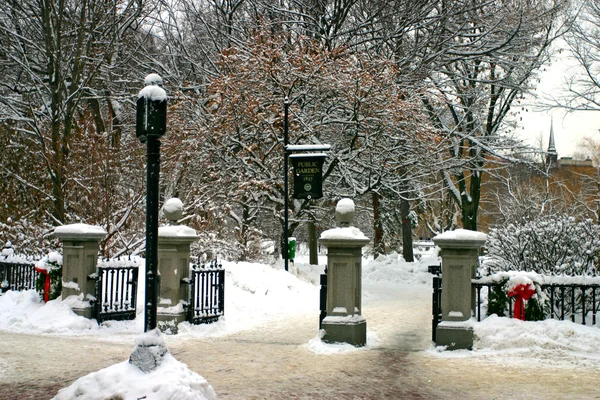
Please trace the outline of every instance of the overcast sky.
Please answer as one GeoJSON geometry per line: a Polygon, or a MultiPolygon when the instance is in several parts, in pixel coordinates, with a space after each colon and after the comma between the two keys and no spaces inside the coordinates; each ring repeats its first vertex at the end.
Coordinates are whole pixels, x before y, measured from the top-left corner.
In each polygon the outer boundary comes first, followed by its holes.
{"type": "MultiPolygon", "coordinates": [[[[576,152],[582,153],[583,149],[579,146],[583,137],[591,137],[600,142],[600,111],[571,112],[567,114],[564,110],[559,109],[547,110],[537,110],[535,104],[523,104],[520,109],[524,106],[527,111],[521,112],[517,118],[523,118],[519,123],[518,133],[530,144],[537,145],[542,134],[543,148],[546,149],[548,145],[551,121],[553,119],[556,147],[559,157],[570,157],[576,152]]],[[[567,59],[567,54],[565,50],[551,65],[547,66],[540,76],[540,82],[537,88],[538,98],[541,99],[546,96],[560,97],[561,92],[565,77],[578,71],[574,63],[567,59]]]]}

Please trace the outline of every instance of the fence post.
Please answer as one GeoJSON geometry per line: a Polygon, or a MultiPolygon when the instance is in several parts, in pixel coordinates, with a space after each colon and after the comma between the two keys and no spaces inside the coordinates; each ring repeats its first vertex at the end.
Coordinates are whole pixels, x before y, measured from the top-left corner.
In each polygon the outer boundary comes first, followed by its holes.
{"type": "Polygon", "coordinates": [[[441,248],[442,266],[442,321],[438,325],[436,331],[436,344],[440,346],[447,346],[448,350],[461,349],[471,349],[473,345],[473,331],[470,321],[474,307],[475,293],[471,281],[475,276],[480,248],[484,245],[487,237],[484,233],[459,229],[458,230],[445,232],[433,238],[434,243],[441,248]]]}
{"type": "Polygon", "coordinates": [[[163,212],[168,221],[168,225],[159,227],[158,232],[158,262],[159,284],[159,296],[157,312],[158,327],[161,331],[176,334],[178,324],[186,320],[186,308],[189,298],[189,286],[187,282],[190,276],[190,245],[198,238],[195,229],[182,225],[178,225],[177,221],[181,219],[183,214],[183,206],[180,200],[175,197],[166,201],[163,207],[163,212]]]}
{"type": "Polygon", "coordinates": [[[349,199],[341,199],[336,206],[336,219],[340,227],[328,230],[322,233],[319,240],[327,249],[327,315],[323,320],[321,326],[324,331],[323,342],[343,342],[358,346],[364,346],[366,342],[366,320],[361,314],[362,247],[368,243],[369,239],[357,228],[350,226],[354,215],[354,202],[349,199]]]}
{"type": "Polygon", "coordinates": [[[81,301],[77,302],[78,306],[72,306],[74,313],[88,318],[93,318],[93,308],[89,301],[95,294],[95,287],[96,281],[92,278],[96,272],[98,257],[98,249],[99,243],[107,234],[105,230],[98,226],[83,224],[73,224],[56,227],[53,235],[63,243],[62,291],[61,296],[63,300],[70,296],[79,296],[81,301]]]}

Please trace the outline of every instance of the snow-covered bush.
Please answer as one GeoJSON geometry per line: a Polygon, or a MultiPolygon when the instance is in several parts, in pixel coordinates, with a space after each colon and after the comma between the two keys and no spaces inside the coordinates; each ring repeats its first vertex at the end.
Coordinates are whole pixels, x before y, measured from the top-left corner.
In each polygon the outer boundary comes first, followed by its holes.
{"type": "Polygon", "coordinates": [[[559,274],[572,275],[593,275],[597,270],[597,263],[600,256],[600,226],[595,224],[590,220],[578,221],[572,217],[562,215],[558,216],[544,216],[532,221],[521,224],[510,224],[490,231],[486,245],[488,250],[488,257],[483,266],[490,273],[501,271],[529,271],[547,275],[559,274]]]}

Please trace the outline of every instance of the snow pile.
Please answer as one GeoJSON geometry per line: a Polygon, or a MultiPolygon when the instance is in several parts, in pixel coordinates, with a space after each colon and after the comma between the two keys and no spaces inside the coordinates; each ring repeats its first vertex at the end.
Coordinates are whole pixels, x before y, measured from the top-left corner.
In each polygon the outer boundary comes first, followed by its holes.
{"type": "Polygon", "coordinates": [[[276,319],[280,319],[293,314],[314,312],[319,309],[319,287],[304,281],[280,268],[274,268],[264,264],[244,262],[235,263],[223,262],[226,273],[225,294],[225,328],[227,332],[237,331],[276,319]]]}
{"type": "Polygon", "coordinates": [[[568,321],[562,321],[549,319],[542,321],[524,321],[491,315],[481,322],[474,324],[474,331],[475,339],[473,351],[469,352],[471,357],[493,356],[507,363],[521,363],[525,358],[528,363],[537,360],[542,363],[551,362],[557,364],[569,365],[592,364],[600,367],[600,329],[596,326],[586,326],[568,321]]]}
{"type": "MultiPolygon", "coordinates": [[[[318,286],[304,281],[280,268],[275,268],[264,264],[240,262],[223,262],[226,271],[225,286],[225,316],[215,323],[208,325],[192,325],[188,323],[181,323],[179,334],[188,334],[194,337],[207,337],[227,334],[256,326],[272,320],[284,318],[293,314],[315,312],[319,307],[318,286]]],[[[32,290],[20,292],[10,291],[0,297],[0,330],[33,334],[82,335],[113,335],[124,334],[123,340],[131,340],[131,335],[143,331],[144,277],[144,266],[139,258],[132,261],[121,261],[127,263],[135,262],[140,266],[137,316],[134,321],[106,321],[100,326],[93,320],[89,320],[74,313],[71,308],[69,299],[64,301],[59,298],[44,305],[36,291],[32,290]]]]}
{"type": "Polygon", "coordinates": [[[188,369],[186,365],[177,360],[168,352],[164,357],[163,362],[154,370],[146,374],[127,360],[78,379],[70,387],[60,390],[53,400],[68,400],[79,398],[88,400],[119,399],[135,399],[158,400],[168,399],[189,400],[211,400],[217,398],[215,391],[202,376],[188,369]]]}
{"type": "Polygon", "coordinates": [[[0,329],[20,333],[43,334],[64,334],[69,335],[93,331],[98,331],[99,328],[95,320],[90,320],[77,315],[73,312],[70,306],[59,298],[44,304],[36,290],[29,290],[20,292],[8,291],[0,297],[0,329]]]}

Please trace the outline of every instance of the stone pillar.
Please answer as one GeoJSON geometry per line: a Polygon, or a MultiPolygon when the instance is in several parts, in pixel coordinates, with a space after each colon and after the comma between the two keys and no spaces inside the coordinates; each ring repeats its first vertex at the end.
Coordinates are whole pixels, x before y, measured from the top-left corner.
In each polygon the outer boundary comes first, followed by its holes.
{"type": "Polygon", "coordinates": [[[79,296],[81,301],[72,303],[73,310],[76,314],[92,319],[92,306],[89,301],[95,294],[95,280],[88,278],[96,273],[97,266],[99,241],[105,238],[107,232],[101,227],[84,224],[73,224],[56,227],[53,235],[62,242],[63,246],[62,289],[61,296],[63,300],[70,296],[79,296]]]}
{"type": "Polygon", "coordinates": [[[186,312],[183,306],[189,301],[189,286],[183,278],[189,278],[190,272],[190,245],[198,238],[195,230],[183,225],[178,225],[177,221],[181,219],[183,212],[183,207],[180,199],[172,198],[167,201],[163,207],[163,213],[169,222],[167,226],[158,227],[158,268],[160,279],[160,284],[157,314],[158,328],[165,332],[177,333],[177,324],[185,320],[186,312]]]}
{"type": "Polygon", "coordinates": [[[445,232],[433,238],[434,243],[441,248],[442,266],[442,321],[438,326],[436,332],[436,344],[440,346],[447,346],[448,350],[461,349],[471,349],[473,345],[473,331],[471,323],[472,311],[474,307],[475,292],[471,281],[475,276],[480,248],[485,244],[487,237],[484,233],[459,229],[458,230],[445,232]]]}
{"type": "Polygon", "coordinates": [[[349,199],[341,199],[336,206],[336,219],[340,227],[324,231],[319,240],[327,249],[328,262],[327,267],[327,315],[321,324],[324,331],[323,341],[331,343],[336,342],[345,342],[358,347],[366,345],[366,319],[361,315],[362,281],[362,247],[368,243],[369,239],[357,228],[350,226],[354,215],[354,202],[349,199]]]}

